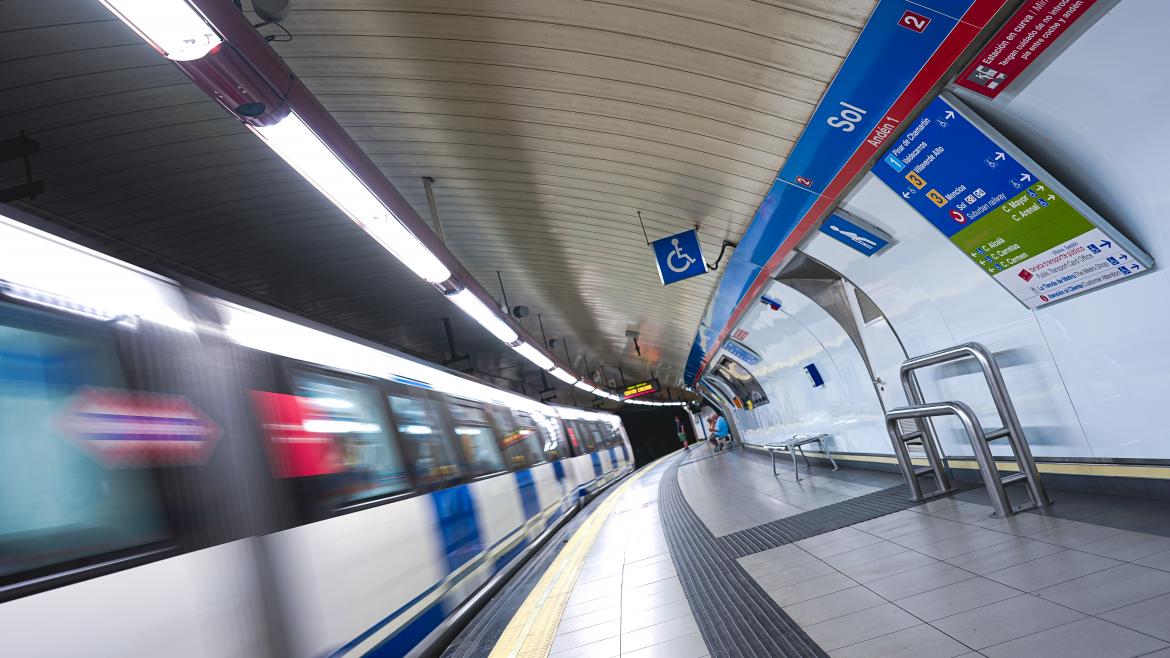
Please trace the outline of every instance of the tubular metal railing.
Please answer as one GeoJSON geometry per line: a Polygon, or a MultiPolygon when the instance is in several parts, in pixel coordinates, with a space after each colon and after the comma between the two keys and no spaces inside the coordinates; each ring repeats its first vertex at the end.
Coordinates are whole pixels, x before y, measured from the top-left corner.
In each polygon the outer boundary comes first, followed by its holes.
{"type": "Polygon", "coordinates": [[[948,415],[958,417],[970,441],[983,479],[998,516],[1006,516],[1024,509],[1052,504],[1043,486],[998,365],[990,351],[979,343],[967,343],[910,359],[903,363],[900,370],[901,381],[910,405],[890,410],[886,415],[888,429],[898,461],[911,493],[911,498],[916,501],[943,495],[954,491],[931,418],[948,415]],[[983,429],[977,417],[967,405],[957,401],[926,403],[915,373],[922,368],[960,360],[974,360],[980,367],[1003,426],[990,432],[983,429]],[[1006,437],[1012,448],[1020,472],[1004,477],[1000,477],[988,443],[1006,437]],[[1025,482],[1032,502],[1012,509],[1004,487],[1019,482],[1025,482]],[[915,468],[905,443],[920,438],[928,463],[927,467],[915,468]],[[936,491],[924,495],[918,477],[932,474],[936,483],[936,491]],[[904,435],[897,421],[912,418],[918,426],[917,431],[904,435]]]}

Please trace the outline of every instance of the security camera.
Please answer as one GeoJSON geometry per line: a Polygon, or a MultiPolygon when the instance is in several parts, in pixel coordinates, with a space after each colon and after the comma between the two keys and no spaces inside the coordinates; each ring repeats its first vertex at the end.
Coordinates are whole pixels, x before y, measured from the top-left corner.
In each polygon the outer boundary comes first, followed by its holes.
{"type": "Polygon", "coordinates": [[[290,0],[252,0],[253,11],[264,21],[270,23],[278,23],[286,18],[289,12],[290,4],[290,0]]]}

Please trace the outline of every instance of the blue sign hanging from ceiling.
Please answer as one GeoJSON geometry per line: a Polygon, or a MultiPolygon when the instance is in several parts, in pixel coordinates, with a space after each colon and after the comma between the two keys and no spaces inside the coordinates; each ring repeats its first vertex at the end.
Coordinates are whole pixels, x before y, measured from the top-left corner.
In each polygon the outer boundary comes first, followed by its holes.
{"type": "Polygon", "coordinates": [[[842,210],[837,210],[820,225],[819,231],[868,257],[875,255],[891,245],[891,237],[872,225],[842,210]]]}
{"type": "Polygon", "coordinates": [[[728,340],[724,346],[724,350],[747,366],[754,366],[759,364],[762,359],[760,355],[750,348],[740,342],[733,340],[728,340]]]}
{"type": "Polygon", "coordinates": [[[696,276],[704,274],[708,271],[695,230],[688,230],[653,242],[652,244],[660,277],[664,286],[696,276]]]}

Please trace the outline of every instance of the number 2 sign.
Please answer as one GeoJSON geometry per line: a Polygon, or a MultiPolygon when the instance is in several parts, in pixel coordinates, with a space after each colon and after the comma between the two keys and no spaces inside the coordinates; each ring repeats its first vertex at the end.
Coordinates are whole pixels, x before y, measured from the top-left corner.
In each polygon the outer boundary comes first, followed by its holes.
{"type": "Polygon", "coordinates": [[[917,13],[906,10],[899,21],[899,25],[918,33],[922,33],[926,28],[930,22],[929,18],[917,13]]]}

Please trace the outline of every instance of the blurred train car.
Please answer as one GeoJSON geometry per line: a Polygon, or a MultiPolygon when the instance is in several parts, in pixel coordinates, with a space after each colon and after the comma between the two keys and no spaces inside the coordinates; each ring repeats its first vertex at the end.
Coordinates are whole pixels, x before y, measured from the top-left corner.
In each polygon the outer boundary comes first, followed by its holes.
{"type": "Polygon", "coordinates": [[[386,349],[214,291],[199,290],[127,265],[32,226],[36,220],[0,206],[0,610],[0,654],[18,656],[397,656],[405,654],[582,498],[632,469],[632,455],[624,429],[613,414],[545,405],[386,349]]]}

